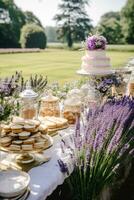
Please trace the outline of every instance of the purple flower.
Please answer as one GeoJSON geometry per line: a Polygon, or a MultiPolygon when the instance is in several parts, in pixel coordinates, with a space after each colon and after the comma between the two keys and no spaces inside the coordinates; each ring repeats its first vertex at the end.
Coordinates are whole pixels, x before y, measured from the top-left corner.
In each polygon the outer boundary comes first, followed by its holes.
{"type": "Polygon", "coordinates": [[[106,38],[105,38],[102,36],[96,35],[92,35],[94,36],[89,36],[86,40],[86,48],[89,50],[95,50],[100,49],[105,50],[107,42],[106,38]]]}
{"type": "Polygon", "coordinates": [[[59,158],[58,163],[60,167],[60,169],[62,173],[66,173],[69,174],[69,171],[66,163],[65,163],[60,159],[59,158]]]}

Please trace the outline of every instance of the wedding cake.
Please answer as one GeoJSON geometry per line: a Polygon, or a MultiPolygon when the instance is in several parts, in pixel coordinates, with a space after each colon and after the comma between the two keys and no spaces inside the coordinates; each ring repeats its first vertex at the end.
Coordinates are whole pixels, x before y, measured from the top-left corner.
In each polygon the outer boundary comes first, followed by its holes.
{"type": "Polygon", "coordinates": [[[92,35],[94,36],[90,36],[86,39],[85,46],[86,52],[84,56],[82,58],[81,70],[80,71],[84,73],[95,74],[102,74],[109,73],[111,70],[110,58],[106,56],[106,50],[105,52],[107,42],[106,38],[102,36],[98,35],[92,35]]]}

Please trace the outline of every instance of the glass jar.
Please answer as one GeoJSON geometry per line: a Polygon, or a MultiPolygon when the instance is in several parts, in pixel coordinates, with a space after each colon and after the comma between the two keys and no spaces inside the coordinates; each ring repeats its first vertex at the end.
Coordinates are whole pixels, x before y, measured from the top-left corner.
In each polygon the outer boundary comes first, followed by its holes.
{"type": "Polygon", "coordinates": [[[28,84],[30,83],[28,83],[25,90],[19,95],[21,99],[21,103],[20,116],[25,119],[35,119],[37,117],[38,105],[36,99],[38,96],[39,95],[32,90],[30,85],[28,84]]]}
{"type": "Polygon", "coordinates": [[[80,117],[81,109],[81,101],[78,99],[74,97],[70,98],[69,97],[65,100],[64,105],[63,117],[67,119],[69,124],[75,124],[77,117],[80,117]]]}
{"type": "Polygon", "coordinates": [[[50,116],[60,117],[60,109],[59,102],[59,98],[55,96],[53,96],[51,91],[49,91],[47,95],[41,98],[41,103],[40,110],[39,114],[41,117],[50,116]]]}
{"type": "Polygon", "coordinates": [[[128,86],[128,93],[130,96],[134,96],[134,72],[133,72],[130,79],[128,86]]]}

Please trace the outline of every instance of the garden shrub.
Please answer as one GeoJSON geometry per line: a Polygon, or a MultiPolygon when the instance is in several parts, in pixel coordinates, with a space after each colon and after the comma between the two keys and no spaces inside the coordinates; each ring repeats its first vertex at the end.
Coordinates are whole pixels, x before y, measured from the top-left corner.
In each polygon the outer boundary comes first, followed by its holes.
{"type": "Polygon", "coordinates": [[[46,46],[46,36],[43,28],[35,24],[27,24],[23,26],[21,30],[21,35],[20,39],[21,47],[24,48],[37,48],[44,49],[46,46]]]}

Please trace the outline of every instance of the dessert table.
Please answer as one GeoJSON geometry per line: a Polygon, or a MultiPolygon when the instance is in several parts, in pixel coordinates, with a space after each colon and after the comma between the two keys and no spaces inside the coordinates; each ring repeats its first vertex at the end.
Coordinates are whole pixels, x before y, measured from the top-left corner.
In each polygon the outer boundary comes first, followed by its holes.
{"type": "MultiPolygon", "coordinates": [[[[45,151],[44,150],[44,155],[52,157],[50,161],[39,166],[33,168],[28,172],[30,176],[30,194],[27,200],[45,200],[48,196],[52,194],[52,193],[57,187],[59,185],[63,184],[64,181],[66,177],[61,173],[57,160],[60,159],[61,159],[66,162],[69,163],[69,160],[67,155],[66,153],[66,157],[62,158],[62,153],[60,145],[60,138],[62,138],[59,135],[53,136],[54,142],[53,146],[49,149],[45,151]]],[[[73,126],[61,131],[59,131],[59,134],[63,136],[66,139],[68,139],[70,134],[73,134],[74,130],[74,126],[73,126]]],[[[7,155],[6,153],[0,152],[1,157],[0,159],[3,160],[7,155]]],[[[8,158],[10,156],[9,154],[8,158]]]]}

